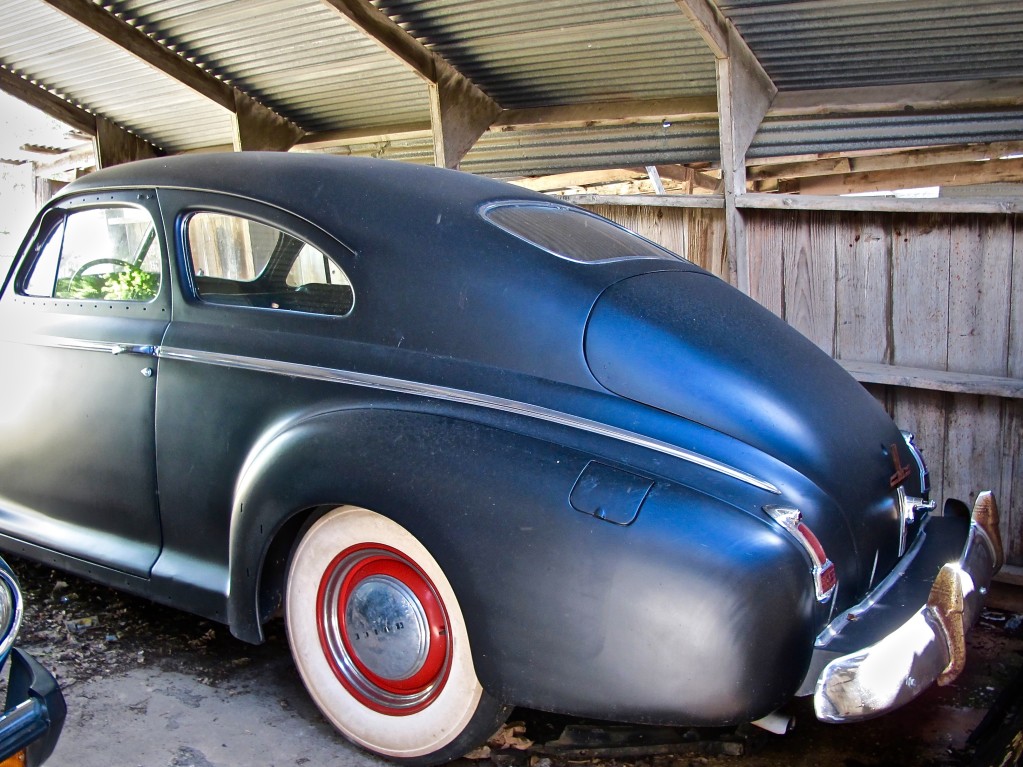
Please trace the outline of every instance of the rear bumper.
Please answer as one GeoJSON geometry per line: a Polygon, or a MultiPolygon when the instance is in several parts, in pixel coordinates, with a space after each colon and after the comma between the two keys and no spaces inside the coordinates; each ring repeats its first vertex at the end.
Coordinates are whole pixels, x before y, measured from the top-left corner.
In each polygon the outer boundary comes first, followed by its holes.
{"type": "Polygon", "coordinates": [[[52,754],[63,725],[66,713],[66,705],[58,684],[52,675],[25,652],[15,648],[10,653],[10,672],[5,710],[0,717],[0,762],[24,750],[25,754],[24,764],[30,767],[41,765],[52,754]]]}
{"type": "Polygon", "coordinates": [[[933,683],[948,684],[961,672],[965,661],[965,633],[979,617],[990,580],[1002,564],[1003,552],[998,530],[998,509],[990,492],[980,495],[970,521],[945,517],[930,518],[898,571],[878,588],[867,601],[843,613],[819,636],[811,669],[803,688],[812,683],[816,716],[824,722],[848,722],[871,718],[906,704],[933,683]]]}

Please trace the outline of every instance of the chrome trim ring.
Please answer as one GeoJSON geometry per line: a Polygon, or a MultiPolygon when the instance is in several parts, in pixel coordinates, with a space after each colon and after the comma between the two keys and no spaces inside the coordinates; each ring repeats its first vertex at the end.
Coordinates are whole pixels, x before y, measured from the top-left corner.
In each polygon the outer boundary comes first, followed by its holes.
{"type": "Polygon", "coordinates": [[[0,658],[5,658],[11,649],[18,635],[23,618],[23,598],[17,580],[14,575],[0,567],[0,612],[0,658]]]}

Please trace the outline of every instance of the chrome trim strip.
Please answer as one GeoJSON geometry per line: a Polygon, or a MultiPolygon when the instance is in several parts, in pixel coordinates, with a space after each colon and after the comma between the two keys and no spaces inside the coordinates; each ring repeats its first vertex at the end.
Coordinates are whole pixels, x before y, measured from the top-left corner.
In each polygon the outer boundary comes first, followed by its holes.
{"type": "Polygon", "coordinates": [[[36,344],[53,348],[59,348],[75,350],[101,352],[111,354],[116,354],[122,345],[114,342],[99,342],[77,339],[51,337],[43,338],[42,343],[36,344]]]}
{"type": "Polygon", "coordinates": [[[156,356],[160,358],[211,365],[342,384],[431,398],[519,415],[607,437],[662,453],[708,469],[777,495],[782,493],[776,486],[733,467],[689,450],[626,430],[562,412],[505,398],[441,386],[370,374],[220,353],[191,350],[162,346],[156,348],[156,356]]]}

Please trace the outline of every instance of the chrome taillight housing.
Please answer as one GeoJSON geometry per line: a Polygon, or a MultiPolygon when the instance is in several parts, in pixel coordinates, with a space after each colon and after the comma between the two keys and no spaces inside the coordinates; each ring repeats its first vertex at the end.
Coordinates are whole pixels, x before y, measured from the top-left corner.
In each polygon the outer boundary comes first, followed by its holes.
{"type": "Polygon", "coordinates": [[[774,506],[764,507],[765,512],[790,534],[808,554],[812,563],[811,572],[815,587],[816,597],[819,602],[826,602],[831,598],[837,586],[838,581],[836,568],[828,557],[818,538],[804,521],[802,513],[798,509],[774,506]]]}

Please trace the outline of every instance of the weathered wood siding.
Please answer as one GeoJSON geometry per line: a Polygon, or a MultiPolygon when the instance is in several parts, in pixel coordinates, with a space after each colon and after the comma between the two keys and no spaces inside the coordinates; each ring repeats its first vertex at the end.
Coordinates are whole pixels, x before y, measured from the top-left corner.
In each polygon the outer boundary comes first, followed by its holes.
{"type": "MultiPolygon", "coordinates": [[[[787,321],[837,359],[940,371],[1023,379],[1023,215],[747,210],[752,296],[787,321]]],[[[931,471],[934,498],[957,497],[971,504],[980,490],[994,490],[1002,511],[1004,537],[1010,565],[1023,565],[1023,399],[928,390],[924,381],[920,388],[868,385],[902,427],[914,432],[931,471]]],[[[718,210],[603,206],[595,210],[684,255],[721,276],[723,213],[718,210]]]]}

